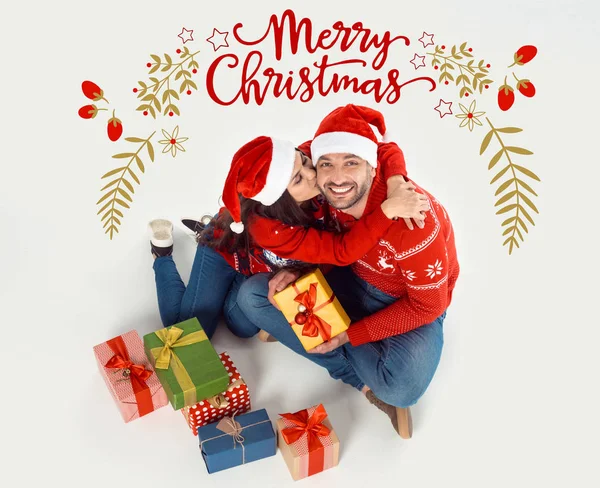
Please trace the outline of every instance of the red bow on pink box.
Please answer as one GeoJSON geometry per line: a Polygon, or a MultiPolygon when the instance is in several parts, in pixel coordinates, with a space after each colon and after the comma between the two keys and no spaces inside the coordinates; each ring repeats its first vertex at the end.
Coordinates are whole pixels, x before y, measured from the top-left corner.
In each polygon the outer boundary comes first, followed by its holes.
{"type": "Polygon", "coordinates": [[[296,426],[286,428],[281,431],[283,438],[287,444],[292,444],[301,438],[302,436],[307,435],[308,449],[311,452],[316,450],[323,446],[318,436],[326,436],[330,434],[330,429],[326,426],[322,424],[323,420],[327,417],[327,412],[321,403],[314,411],[313,414],[309,417],[307,408],[295,413],[288,413],[280,414],[280,416],[292,422],[296,426]]]}
{"type": "Polygon", "coordinates": [[[106,342],[115,354],[109,359],[105,365],[106,368],[115,369],[122,369],[129,372],[128,377],[131,383],[138,407],[140,417],[153,411],[154,409],[151,393],[146,381],[152,376],[152,371],[146,370],[143,365],[133,363],[130,358],[127,348],[121,336],[119,336],[106,342]]]}

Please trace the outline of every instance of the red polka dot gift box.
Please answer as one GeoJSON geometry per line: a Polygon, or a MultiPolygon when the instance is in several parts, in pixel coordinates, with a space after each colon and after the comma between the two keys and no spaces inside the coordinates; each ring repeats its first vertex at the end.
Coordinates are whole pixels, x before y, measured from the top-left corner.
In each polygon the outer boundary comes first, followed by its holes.
{"type": "Polygon", "coordinates": [[[241,375],[228,354],[223,351],[219,356],[229,376],[230,380],[228,388],[219,394],[204,400],[190,407],[183,407],[182,412],[187,421],[190,428],[196,437],[198,428],[220,420],[225,417],[229,417],[234,414],[240,414],[249,411],[251,408],[249,390],[241,375]]]}
{"type": "Polygon", "coordinates": [[[94,347],[94,351],[98,366],[107,386],[121,413],[123,419],[126,423],[148,414],[159,408],[166,406],[169,402],[166,394],[153,368],[147,358],[142,341],[138,334],[135,330],[116,337],[94,347]]]}

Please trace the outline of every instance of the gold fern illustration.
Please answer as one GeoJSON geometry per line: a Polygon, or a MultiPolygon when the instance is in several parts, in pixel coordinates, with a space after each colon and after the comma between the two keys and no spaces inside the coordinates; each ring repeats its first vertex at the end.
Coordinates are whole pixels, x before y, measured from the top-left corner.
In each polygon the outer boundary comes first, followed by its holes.
{"type": "Polygon", "coordinates": [[[526,156],[534,153],[521,147],[506,145],[503,139],[503,134],[513,134],[523,132],[521,128],[511,127],[495,128],[487,117],[485,118],[491,129],[485,136],[480,147],[480,156],[487,150],[494,136],[501,148],[492,156],[487,169],[492,170],[504,156],[507,164],[491,179],[490,185],[501,182],[495,193],[499,198],[495,204],[496,207],[502,207],[495,213],[499,215],[514,212],[512,216],[503,221],[501,225],[505,228],[502,235],[507,237],[503,244],[508,246],[510,256],[515,246],[519,248],[519,241],[524,242],[523,232],[529,232],[525,219],[534,227],[535,223],[527,208],[538,214],[540,213],[530,197],[538,196],[535,190],[524,179],[528,178],[540,182],[540,178],[530,170],[523,166],[516,164],[513,160],[514,155],[526,156]],[[505,176],[509,177],[503,180],[505,176]]]}
{"type": "Polygon", "coordinates": [[[121,153],[111,156],[116,159],[129,159],[128,163],[124,166],[119,167],[112,170],[103,175],[100,179],[106,179],[112,177],[117,177],[109,182],[101,189],[101,192],[107,191],[98,201],[97,205],[104,204],[97,213],[97,215],[103,214],[101,218],[105,232],[112,239],[114,234],[119,232],[118,228],[121,224],[121,220],[124,216],[122,210],[131,208],[128,203],[133,201],[132,196],[134,193],[134,185],[129,181],[128,177],[139,186],[140,181],[133,168],[135,162],[138,170],[142,173],[146,171],[140,153],[145,147],[150,161],[154,162],[154,149],[150,141],[156,132],[153,132],[149,137],[145,139],[134,137],[128,137],[124,140],[139,145],[137,151],[133,152],[121,153]]]}

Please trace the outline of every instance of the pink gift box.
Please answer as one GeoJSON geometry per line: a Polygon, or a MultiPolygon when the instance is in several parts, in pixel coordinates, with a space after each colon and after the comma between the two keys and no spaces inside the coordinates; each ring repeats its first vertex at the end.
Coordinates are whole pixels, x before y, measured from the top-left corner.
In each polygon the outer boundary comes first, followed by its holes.
{"type": "MultiPolygon", "coordinates": [[[[339,439],[328,418],[323,419],[321,424],[329,430],[328,435],[318,435],[318,449],[311,451],[309,447],[307,432],[294,442],[288,444],[285,439],[283,430],[298,427],[297,423],[285,418],[280,418],[276,421],[278,433],[278,445],[293,479],[298,480],[308,477],[338,465],[339,461],[339,439]]],[[[326,415],[325,409],[321,404],[296,413],[291,415],[297,416],[303,412],[307,413],[305,418],[311,418],[319,409],[326,415]]]]}
{"type": "Polygon", "coordinates": [[[168,398],[158,378],[146,356],[143,344],[137,332],[133,330],[94,347],[94,351],[100,372],[120,411],[123,419],[126,423],[136,419],[168,404],[168,398]]]}

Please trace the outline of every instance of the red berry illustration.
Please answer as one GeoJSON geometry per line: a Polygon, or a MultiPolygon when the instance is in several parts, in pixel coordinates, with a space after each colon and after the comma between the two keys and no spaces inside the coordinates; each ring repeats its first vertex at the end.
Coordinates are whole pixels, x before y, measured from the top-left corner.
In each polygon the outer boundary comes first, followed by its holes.
{"type": "Polygon", "coordinates": [[[93,105],[87,105],[80,108],[78,112],[79,116],[84,119],[92,119],[96,116],[98,111],[103,110],[108,110],[106,109],[98,109],[95,105],[91,104],[93,105]]]}
{"type": "Polygon", "coordinates": [[[525,64],[532,60],[536,56],[537,52],[537,48],[532,45],[527,45],[519,48],[514,55],[514,62],[508,67],[512,67],[516,64],[520,66],[525,64]]]}
{"type": "Polygon", "coordinates": [[[147,66],[149,69],[152,65],[152,63],[147,63],[146,67],[147,66]]]}
{"type": "Polygon", "coordinates": [[[168,114],[168,115],[172,117],[174,114],[171,110],[168,114]]]}
{"type": "Polygon", "coordinates": [[[514,89],[507,84],[506,83],[506,76],[505,78],[505,84],[499,88],[498,97],[498,105],[501,110],[506,111],[510,109],[514,103],[515,100],[514,89]]]}
{"type": "Polygon", "coordinates": [[[196,74],[197,73],[197,69],[194,68],[192,71],[193,74],[196,74]]]}
{"type": "Polygon", "coordinates": [[[441,48],[443,50],[447,47],[444,45],[442,45],[441,48]]]}
{"type": "Polygon", "coordinates": [[[136,93],[138,92],[138,89],[137,88],[133,88],[133,92],[136,93]]]}
{"type": "Polygon", "coordinates": [[[146,116],[148,115],[148,111],[143,111],[143,115],[146,116]]]}
{"type": "Polygon", "coordinates": [[[103,92],[98,85],[90,81],[84,81],[82,84],[82,90],[84,95],[88,98],[94,101],[105,100],[108,104],[108,100],[104,99],[103,92]]]}
{"type": "Polygon", "coordinates": [[[178,54],[180,54],[181,53],[181,49],[177,49],[176,52],[178,54]]]}
{"type": "Polygon", "coordinates": [[[113,142],[118,140],[121,136],[123,132],[123,127],[121,121],[115,117],[115,112],[113,109],[113,116],[109,119],[107,128],[107,132],[109,139],[113,142]]]}
{"type": "Polygon", "coordinates": [[[536,92],[536,90],[534,84],[528,80],[522,80],[521,84],[518,89],[519,89],[520,93],[525,96],[530,98],[534,96],[536,92]]]}
{"type": "Polygon", "coordinates": [[[529,98],[533,97],[536,92],[534,84],[530,80],[526,79],[518,79],[513,72],[513,76],[517,80],[517,84],[516,88],[521,94],[529,98]]]}

